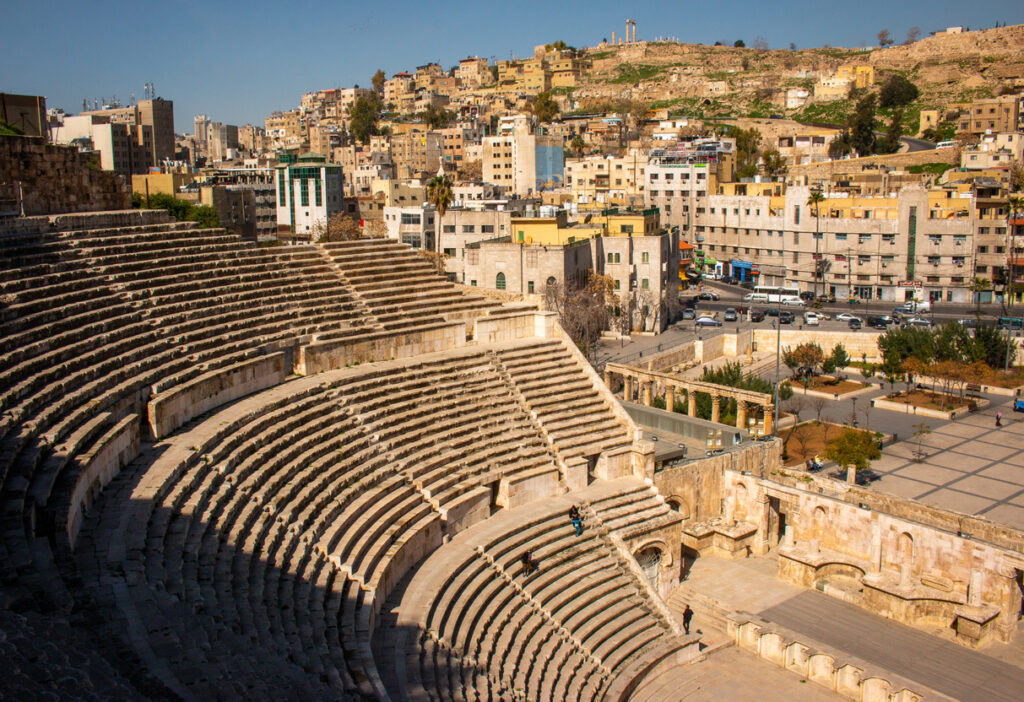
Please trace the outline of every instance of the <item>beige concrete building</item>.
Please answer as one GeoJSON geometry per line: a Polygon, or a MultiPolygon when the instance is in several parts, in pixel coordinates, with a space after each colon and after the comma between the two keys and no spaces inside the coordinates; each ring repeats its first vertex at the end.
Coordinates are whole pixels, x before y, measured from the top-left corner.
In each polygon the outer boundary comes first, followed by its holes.
{"type": "Polygon", "coordinates": [[[1014,132],[1021,130],[1021,97],[1017,95],[1006,95],[999,97],[974,101],[967,110],[957,121],[958,132],[965,132],[977,135],[983,135],[987,133],[1014,132]]]}
{"type": "Polygon", "coordinates": [[[623,204],[632,200],[643,200],[645,185],[645,174],[648,158],[646,153],[635,149],[623,157],[597,156],[566,160],[565,169],[565,181],[571,192],[574,201],[580,204],[600,203],[605,204],[623,204]]]}
{"type": "Polygon", "coordinates": [[[821,207],[820,223],[807,203],[810,187],[791,187],[779,195],[778,184],[764,184],[759,195],[708,195],[706,207],[694,217],[694,232],[699,250],[695,254],[711,262],[717,272],[745,279],[766,277],[772,285],[784,281],[805,290],[867,300],[903,301],[916,298],[968,303],[973,299],[968,288],[974,271],[974,196],[968,187],[929,190],[912,186],[876,197],[861,197],[845,192],[830,192],[821,207]]]}
{"type": "Polygon", "coordinates": [[[482,176],[484,181],[503,186],[513,193],[520,195],[533,194],[541,189],[560,184],[564,176],[564,143],[562,137],[542,134],[533,131],[525,120],[516,120],[510,127],[505,122],[499,128],[499,135],[484,137],[482,147],[482,176]]]}
{"type": "Polygon", "coordinates": [[[450,279],[461,283],[470,284],[465,275],[466,245],[509,236],[512,213],[507,210],[454,208],[446,211],[441,221],[438,249],[446,256],[446,271],[450,279]]]}
{"type": "Polygon", "coordinates": [[[1008,168],[1012,162],[1024,160],[1024,133],[1018,132],[1004,132],[983,135],[977,144],[966,146],[961,149],[960,167],[971,170],[978,170],[1008,168]]]}
{"type": "Polygon", "coordinates": [[[455,70],[455,76],[459,81],[463,87],[472,88],[476,88],[493,82],[488,59],[477,57],[469,57],[461,60],[455,70]]]}
{"type": "Polygon", "coordinates": [[[387,237],[404,243],[415,249],[435,250],[436,212],[432,205],[421,205],[419,206],[384,206],[383,211],[383,220],[387,228],[387,237]]]}
{"type": "Polygon", "coordinates": [[[650,153],[644,175],[644,201],[649,206],[657,207],[666,226],[679,229],[690,243],[694,243],[691,228],[696,216],[705,210],[707,196],[717,192],[718,184],[732,179],[732,157],[718,152],[698,152],[694,150],[676,151],[655,150],[650,153]]]}

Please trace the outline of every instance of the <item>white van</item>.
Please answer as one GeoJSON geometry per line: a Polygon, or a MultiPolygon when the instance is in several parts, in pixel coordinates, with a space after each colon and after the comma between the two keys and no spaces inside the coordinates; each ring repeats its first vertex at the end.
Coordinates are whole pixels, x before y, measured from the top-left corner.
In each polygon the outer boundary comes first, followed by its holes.
{"type": "Polygon", "coordinates": [[[803,318],[805,324],[812,326],[816,326],[820,324],[820,319],[819,315],[815,312],[809,310],[804,312],[803,318]]]}
{"type": "Polygon", "coordinates": [[[935,149],[953,148],[957,145],[957,141],[942,141],[937,143],[935,149]]]}
{"type": "Polygon", "coordinates": [[[743,301],[748,303],[755,302],[768,302],[768,295],[763,293],[755,293],[744,294],[743,301]]]}

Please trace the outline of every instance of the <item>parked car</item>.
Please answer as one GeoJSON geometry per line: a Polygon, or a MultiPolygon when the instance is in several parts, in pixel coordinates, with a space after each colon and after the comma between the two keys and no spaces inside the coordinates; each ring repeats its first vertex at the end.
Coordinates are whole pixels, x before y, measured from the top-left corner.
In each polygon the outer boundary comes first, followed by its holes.
{"type": "Polygon", "coordinates": [[[1024,412],[1024,399],[1019,398],[1014,400],[1013,411],[1019,411],[1024,412]]]}
{"type": "Polygon", "coordinates": [[[836,300],[834,294],[824,294],[817,297],[817,300],[825,304],[834,304],[836,300]]]}
{"type": "Polygon", "coordinates": [[[716,301],[720,299],[720,295],[716,292],[708,290],[705,290],[697,295],[697,299],[700,300],[716,301]]]}
{"type": "Polygon", "coordinates": [[[859,318],[853,318],[848,321],[848,325],[851,330],[856,331],[861,329],[863,325],[859,318]]]}
{"type": "Polygon", "coordinates": [[[696,312],[694,307],[688,307],[684,309],[682,317],[685,320],[692,320],[696,318],[696,312]]]}
{"type": "Polygon", "coordinates": [[[780,314],[780,309],[772,307],[765,310],[765,315],[772,317],[778,317],[780,314]]]}
{"type": "Polygon", "coordinates": [[[752,322],[762,322],[765,318],[765,312],[757,310],[750,311],[750,318],[752,322]]]}
{"type": "Polygon", "coordinates": [[[742,305],[738,305],[734,307],[734,308],[738,315],[742,316],[747,314],[750,309],[746,306],[742,305]]]}
{"type": "Polygon", "coordinates": [[[802,299],[807,303],[812,303],[815,299],[815,293],[811,291],[802,291],[799,296],[802,299]]]}
{"type": "Polygon", "coordinates": [[[733,322],[738,321],[738,316],[737,311],[733,308],[726,308],[724,315],[724,321],[729,322],[733,322]]]}
{"type": "Polygon", "coordinates": [[[695,320],[695,326],[704,327],[719,327],[724,324],[720,321],[708,316],[702,316],[695,320]]]}
{"type": "Polygon", "coordinates": [[[793,324],[795,317],[793,313],[786,311],[782,311],[779,315],[779,324],[793,324]]]}
{"type": "Polygon", "coordinates": [[[978,320],[970,318],[965,318],[958,320],[958,323],[968,329],[974,329],[978,327],[978,320]]]}
{"type": "Polygon", "coordinates": [[[1011,330],[1021,330],[1024,326],[1024,320],[1019,317],[1000,317],[997,323],[998,329],[1011,330]]]}
{"type": "Polygon", "coordinates": [[[835,320],[840,321],[848,322],[855,319],[858,321],[862,321],[859,317],[851,313],[845,312],[841,312],[843,313],[836,314],[834,318],[835,320]]]}
{"type": "Polygon", "coordinates": [[[743,302],[767,302],[768,298],[767,294],[763,293],[747,293],[743,298],[743,302]]]}
{"type": "Polygon", "coordinates": [[[749,290],[753,290],[755,286],[754,282],[750,280],[746,280],[748,281],[743,281],[740,285],[740,287],[749,290]]]}
{"type": "Polygon", "coordinates": [[[798,297],[786,297],[781,300],[781,305],[794,306],[805,306],[806,302],[798,297]]]}
{"type": "Polygon", "coordinates": [[[877,315],[868,317],[867,321],[867,325],[873,328],[883,330],[887,329],[887,324],[886,317],[877,315]]]}
{"type": "Polygon", "coordinates": [[[909,327],[930,328],[932,325],[930,321],[926,319],[917,317],[912,317],[904,320],[902,326],[905,328],[909,327]]]}
{"type": "Polygon", "coordinates": [[[804,323],[811,326],[818,326],[820,323],[820,318],[815,312],[811,311],[805,311],[803,317],[804,323]]]}

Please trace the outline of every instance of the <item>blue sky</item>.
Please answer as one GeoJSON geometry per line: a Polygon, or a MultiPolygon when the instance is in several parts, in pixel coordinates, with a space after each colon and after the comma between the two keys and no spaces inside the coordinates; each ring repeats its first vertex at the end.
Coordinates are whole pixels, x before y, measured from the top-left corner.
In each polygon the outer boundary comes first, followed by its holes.
{"type": "Polygon", "coordinates": [[[793,0],[777,2],[633,2],[628,4],[603,0],[581,3],[520,1],[510,3],[472,2],[434,3],[387,0],[383,2],[316,2],[305,0],[230,2],[175,0],[151,2],[36,0],[5,3],[0,31],[0,91],[46,95],[49,105],[77,113],[84,98],[116,96],[125,103],[132,92],[141,99],[146,81],[154,82],[158,96],[174,100],[177,131],[192,131],[192,117],[201,111],[215,120],[236,124],[259,123],[273,110],[297,106],[301,93],[328,87],[368,86],[377,67],[389,74],[435,60],[446,67],[469,55],[502,58],[531,55],[533,45],[562,39],[574,46],[592,45],[624,29],[626,14],[637,21],[639,39],[674,35],[687,42],[713,43],[764,37],[772,48],[868,45],[874,43],[877,32],[886,27],[898,42],[915,24],[926,32],[954,25],[987,28],[997,23],[1024,24],[1024,1],[994,0],[979,4],[936,0],[862,0],[852,3],[793,0]]]}

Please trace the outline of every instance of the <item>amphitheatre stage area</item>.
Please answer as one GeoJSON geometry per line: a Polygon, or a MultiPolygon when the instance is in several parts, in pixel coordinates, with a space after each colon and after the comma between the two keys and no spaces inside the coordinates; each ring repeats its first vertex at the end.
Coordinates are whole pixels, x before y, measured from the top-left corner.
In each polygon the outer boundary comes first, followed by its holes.
{"type": "MultiPolygon", "coordinates": [[[[0,219],[0,345],[0,484],[3,500],[0,606],[0,697],[35,699],[650,700],[826,700],[1019,699],[1024,685],[1024,638],[1020,631],[1024,543],[1006,494],[995,507],[928,503],[923,493],[947,476],[904,477],[899,451],[887,452],[877,468],[890,492],[785,468],[768,395],[735,395],[744,413],[725,425],[717,398],[711,420],[652,408],[657,397],[727,393],[648,366],[593,369],[550,312],[467,293],[433,274],[430,263],[403,244],[381,238],[265,248],[149,209],[0,219]]],[[[976,472],[993,481],[999,465],[1020,465],[1023,439],[1015,423],[999,443],[982,431],[963,437],[1005,447],[976,472]]]]}

